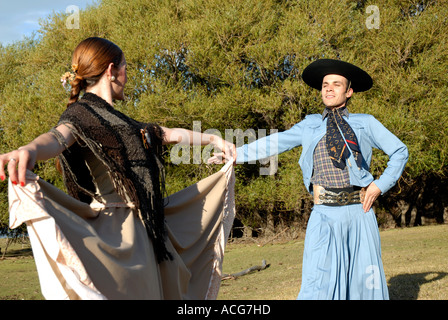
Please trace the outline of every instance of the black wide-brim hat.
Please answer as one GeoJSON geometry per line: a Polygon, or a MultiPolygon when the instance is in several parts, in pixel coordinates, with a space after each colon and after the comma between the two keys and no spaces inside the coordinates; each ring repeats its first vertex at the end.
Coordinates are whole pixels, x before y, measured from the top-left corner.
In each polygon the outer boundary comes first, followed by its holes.
{"type": "Polygon", "coordinates": [[[354,92],[361,92],[369,90],[373,86],[373,81],[369,74],[360,68],[347,62],[331,59],[320,59],[313,62],[305,68],[302,74],[302,78],[305,82],[307,84],[313,88],[320,90],[322,89],[322,81],[325,76],[331,74],[335,74],[343,76],[351,82],[351,87],[354,92]]]}

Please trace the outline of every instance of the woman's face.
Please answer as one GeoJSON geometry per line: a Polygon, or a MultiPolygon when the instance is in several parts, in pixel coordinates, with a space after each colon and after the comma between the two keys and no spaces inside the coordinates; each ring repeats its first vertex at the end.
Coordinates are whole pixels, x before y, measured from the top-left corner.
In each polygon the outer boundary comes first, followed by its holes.
{"type": "Polygon", "coordinates": [[[112,83],[112,93],[113,97],[112,98],[116,100],[124,100],[124,89],[125,85],[127,82],[127,65],[124,55],[122,61],[120,64],[117,68],[116,79],[112,83]]]}

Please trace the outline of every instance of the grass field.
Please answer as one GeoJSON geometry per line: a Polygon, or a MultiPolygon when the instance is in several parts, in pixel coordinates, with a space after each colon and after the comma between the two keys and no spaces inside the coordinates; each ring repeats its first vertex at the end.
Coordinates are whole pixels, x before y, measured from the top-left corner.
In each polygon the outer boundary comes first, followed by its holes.
{"type": "MultiPolygon", "coordinates": [[[[400,229],[392,229],[381,231],[383,262],[389,289],[390,298],[394,300],[448,300],[448,225],[438,225],[400,229]]],[[[224,280],[222,284],[219,299],[268,299],[272,300],[281,299],[295,299],[298,295],[301,279],[303,240],[283,243],[270,244],[262,246],[255,244],[228,244],[223,271],[225,273],[234,273],[248,268],[255,265],[260,265],[264,258],[271,267],[264,270],[245,275],[235,280],[224,280]]]]}
{"type": "MultiPolygon", "coordinates": [[[[391,299],[396,300],[448,300],[448,224],[440,225],[386,230],[381,232],[383,261],[391,299]]],[[[290,300],[296,298],[300,287],[303,246],[303,240],[296,240],[287,242],[265,243],[266,239],[255,240],[251,241],[228,243],[223,269],[224,273],[232,274],[262,264],[262,260],[266,260],[269,267],[261,271],[256,271],[235,279],[223,280],[218,300],[290,300]]],[[[0,260],[0,300],[33,300],[44,299],[40,293],[39,284],[33,258],[29,247],[16,244],[9,249],[5,260],[0,260]]],[[[0,239],[0,247],[4,250],[4,239],[0,239]]]]}

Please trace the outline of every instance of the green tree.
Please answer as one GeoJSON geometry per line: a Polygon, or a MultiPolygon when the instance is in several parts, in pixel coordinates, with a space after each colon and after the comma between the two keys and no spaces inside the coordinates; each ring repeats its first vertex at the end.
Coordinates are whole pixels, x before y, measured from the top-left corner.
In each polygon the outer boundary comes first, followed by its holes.
{"type": "MultiPolygon", "coordinates": [[[[409,215],[413,207],[426,216],[443,220],[443,208],[448,206],[440,197],[446,195],[447,187],[447,97],[448,43],[447,28],[448,4],[444,1],[377,0],[373,1],[285,0],[206,0],[165,1],[157,0],[103,0],[96,5],[80,11],[80,29],[68,29],[65,23],[68,15],[56,13],[42,22],[41,28],[35,37],[0,48],[0,150],[4,152],[28,142],[54,125],[66,106],[68,94],[60,84],[60,76],[70,69],[70,58],[75,46],[87,36],[100,36],[112,40],[124,50],[128,64],[127,101],[117,103],[117,108],[140,120],[158,122],[163,126],[193,128],[193,121],[201,121],[201,130],[216,129],[224,136],[226,129],[268,129],[285,130],[301,120],[306,114],[323,112],[319,94],[306,86],[301,79],[302,69],[316,58],[337,58],[360,65],[372,75],[375,84],[371,91],[353,96],[349,111],[372,114],[409,146],[410,159],[404,174],[397,187],[379,201],[380,211],[409,215]]],[[[239,220],[254,230],[271,231],[283,226],[305,226],[312,203],[305,189],[297,162],[300,152],[300,148],[279,156],[277,175],[261,176],[257,165],[237,165],[237,212],[239,220]]],[[[219,168],[193,164],[176,165],[170,162],[170,150],[167,150],[167,192],[172,193],[206,176],[219,168]]],[[[36,172],[45,179],[63,188],[53,160],[37,165],[36,172]]],[[[387,157],[376,151],[371,170],[375,176],[381,173],[387,162],[387,157]]],[[[2,203],[1,221],[5,226],[7,219],[6,204],[2,203]]],[[[6,190],[2,186],[1,193],[4,200],[6,190]]]]}

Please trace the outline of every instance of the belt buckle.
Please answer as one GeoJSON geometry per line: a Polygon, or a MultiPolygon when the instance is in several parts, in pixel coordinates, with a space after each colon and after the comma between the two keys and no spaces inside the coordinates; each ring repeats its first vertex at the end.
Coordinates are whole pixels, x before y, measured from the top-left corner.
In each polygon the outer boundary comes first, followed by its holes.
{"type": "Polygon", "coordinates": [[[351,202],[352,198],[352,194],[346,191],[342,191],[337,194],[336,199],[337,203],[341,205],[346,205],[351,202]]]}

